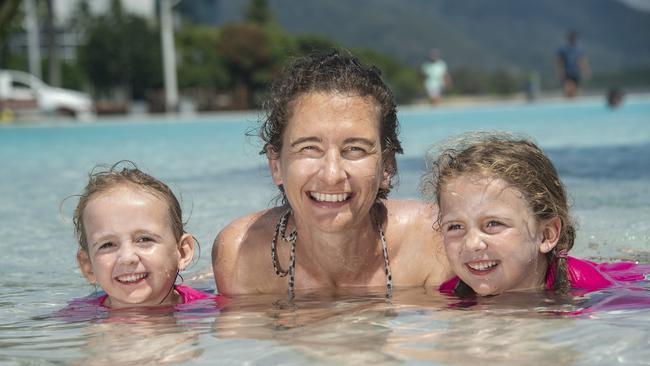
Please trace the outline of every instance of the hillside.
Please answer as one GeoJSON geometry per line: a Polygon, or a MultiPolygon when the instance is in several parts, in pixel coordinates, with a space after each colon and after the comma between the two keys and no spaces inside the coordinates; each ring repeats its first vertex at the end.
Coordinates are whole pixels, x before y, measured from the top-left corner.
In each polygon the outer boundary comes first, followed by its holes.
{"type": "MultiPolygon", "coordinates": [[[[418,65],[425,57],[428,49],[434,47],[441,49],[444,57],[454,69],[465,66],[485,69],[506,68],[526,71],[536,70],[544,74],[552,73],[555,51],[563,43],[566,30],[572,28],[580,31],[580,43],[589,56],[592,67],[596,72],[609,72],[650,66],[650,13],[639,11],[613,0],[544,0],[494,0],[486,1],[464,0],[364,0],[344,1],[308,0],[297,1],[283,0],[269,0],[272,12],[279,23],[293,34],[317,34],[329,36],[347,46],[363,46],[382,51],[412,65],[418,65]]],[[[216,15],[209,21],[215,25],[241,19],[241,9],[247,4],[247,0],[219,1],[215,8],[216,15]]]]}

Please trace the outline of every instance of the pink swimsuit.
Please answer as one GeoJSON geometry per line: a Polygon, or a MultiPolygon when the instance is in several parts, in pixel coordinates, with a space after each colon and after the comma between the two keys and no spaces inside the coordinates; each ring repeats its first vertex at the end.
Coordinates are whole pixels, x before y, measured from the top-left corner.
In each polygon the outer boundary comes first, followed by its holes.
{"type": "MultiPolygon", "coordinates": [[[[73,300],[64,308],[58,311],[56,316],[71,322],[82,321],[86,321],[107,316],[110,309],[103,304],[109,295],[106,294],[98,297],[92,297],[90,296],[73,300]]],[[[218,312],[225,300],[222,296],[205,293],[183,285],[175,285],[174,289],[178,292],[182,299],[180,303],[174,306],[174,310],[197,312],[197,310],[205,310],[218,312]]],[[[161,311],[169,311],[167,306],[158,310],[161,311]]],[[[153,307],[146,311],[155,311],[153,307]]]]}
{"type": "MultiPolygon", "coordinates": [[[[212,295],[199,291],[187,286],[181,285],[175,285],[174,288],[179,294],[182,300],[178,305],[183,304],[188,304],[196,301],[205,299],[216,298],[216,296],[212,295]]],[[[104,303],[108,296],[107,294],[104,295],[90,300],[91,301],[84,302],[89,305],[94,305],[101,306],[105,307],[104,303]]]]}
{"type": "MultiPolygon", "coordinates": [[[[569,278],[572,288],[577,289],[585,290],[585,292],[592,292],[611,287],[618,286],[645,280],[645,276],[650,273],[650,265],[642,264],[637,264],[630,262],[608,263],[597,263],[568,256],[567,259],[569,278]]],[[[452,293],[460,280],[457,276],[453,278],[443,283],[439,288],[440,291],[446,293],[452,293]]],[[[552,263],[546,277],[546,289],[552,289],[555,277],[555,263],[552,263]]]]}

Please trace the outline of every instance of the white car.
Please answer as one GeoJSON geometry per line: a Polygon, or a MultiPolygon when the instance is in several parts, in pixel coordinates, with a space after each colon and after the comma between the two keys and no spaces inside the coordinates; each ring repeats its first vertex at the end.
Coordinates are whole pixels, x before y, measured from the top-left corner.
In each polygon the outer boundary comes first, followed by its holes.
{"type": "Polygon", "coordinates": [[[12,70],[0,70],[0,109],[7,109],[17,112],[24,110],[38,110],[45,113],[60,113],[72,115],[81,120],[88,120],[94,118],[94,111],[92,99],[88,94],[77,91],[49,86],[39,79],[32,75],[25,72],[12,70]]]}

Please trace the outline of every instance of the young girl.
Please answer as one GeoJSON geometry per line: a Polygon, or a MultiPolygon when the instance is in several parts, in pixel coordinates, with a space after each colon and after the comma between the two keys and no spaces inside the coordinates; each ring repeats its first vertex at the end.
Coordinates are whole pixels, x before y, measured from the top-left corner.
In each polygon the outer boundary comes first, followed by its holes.
{"type": "Polygon", "coordinates": [[[82,274],[92,284],[99,285],[107,294],[93,301],[97,305],[113,308],[185,304],[196,300],[214,297],[185,286],[175,284],[178,274],[190,264],[195,250],[195,238],[184,231],[180,204],[167,185],[133,166],[120,169],[118,163],[107,171],[91,172],[89,181],[81,195],[74,214],[75,233],[79,243],[77,258],[82,274]]]}
{"type": "Polygon", "coordinates": [[[482,296],[499,294],[504,292],[537,289],[552,289],[562,292],[575,288],[593,291],[624,282],[644,280],[644,273],[650,272],[650,266],[638,266],[632,263],[598,264],[567,256],[574,243],[575,227],[569,212],[565,188],[549,158],[533,142],[503,134],[479,133],[459,138],[454,147],[444,149],[432,161],[432,173],[422,179],[422,192],[434,195],[439,207],[438,226],[442,233],[447,257],[457,277],[442,284],[439,290],[464,295],[472,292],[482,296]]]}

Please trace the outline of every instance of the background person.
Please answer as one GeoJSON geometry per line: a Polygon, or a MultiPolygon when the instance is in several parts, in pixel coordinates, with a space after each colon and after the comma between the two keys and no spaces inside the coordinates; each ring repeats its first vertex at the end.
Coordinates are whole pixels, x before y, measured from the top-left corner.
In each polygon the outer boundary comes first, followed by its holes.
{"type": "Polygon", "coordinates": [[[570,31],[567,35],[567,44],[561,47],[557,52],[556,65],[557,76],[561,81],[563,86],[564,94],[567,98],[572,98],[576,96],[578,92],[578,88],[582,80],[587,79],[591,76],[587,56],[577,44],[577,31],[570,31]]]}
{"type": "Polygon", "coordinates": [[[431,104],[436,105],[439,101],[443,91],[444,90],[451,87],[452,82],[450,74],[449,74],[446,62],[440,58],[440,51],[437,49],[432,49],[429,53],[428,60],[422,64],[421,68],[425,78],[424,84],[431,104]]]}

